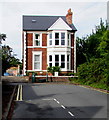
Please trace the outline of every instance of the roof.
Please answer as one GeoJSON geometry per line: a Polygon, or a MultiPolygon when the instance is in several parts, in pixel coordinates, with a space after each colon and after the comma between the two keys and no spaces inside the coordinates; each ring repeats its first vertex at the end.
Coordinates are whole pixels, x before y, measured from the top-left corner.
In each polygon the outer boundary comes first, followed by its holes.
{"type": "Polygon", "coordinates": [[[64,16],[23,16],[23,30],[26,31],[36,31],[34,30],[43,31],[47,31],[50,26],[57,20],[61,17],[69,26],[72,30],[73,31],[77,31],[77,30],[73,24],[69,25],[66,21],[66,17],[64,16]]]}

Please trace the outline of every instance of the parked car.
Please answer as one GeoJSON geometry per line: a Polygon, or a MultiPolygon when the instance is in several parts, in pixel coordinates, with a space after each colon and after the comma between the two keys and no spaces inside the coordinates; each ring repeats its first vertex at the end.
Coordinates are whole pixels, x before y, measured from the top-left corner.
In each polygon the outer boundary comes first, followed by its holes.
{"type": "Polygon", "coordinates": [[[8,73],[4,73],[4,76],[13,76],[13,74],[8,73]]]}

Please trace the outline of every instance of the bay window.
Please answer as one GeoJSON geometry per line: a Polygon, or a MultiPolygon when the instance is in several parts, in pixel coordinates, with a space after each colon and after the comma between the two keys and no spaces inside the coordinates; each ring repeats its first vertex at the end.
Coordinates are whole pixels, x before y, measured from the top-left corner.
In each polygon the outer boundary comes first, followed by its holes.
{"type": "Polygon", "coordinates": [[[61,55],[61,68],[65,68],[65,55],[61,55]]]}
{"type": "Polygon", "coordinates": [[[65,45],[65,33],[61,33],[61,45],[65,45]]]}
{"type": "Polygon", "coordinates": [[[67,40],[68,38],[67,43],[68,47],[70,44],[70,34],[67,34],[67,40]]]}
{"type": "Polygon", "coordinates": [[[55,33],[55,45],[59,45],[59,33],[55,33]]]}
{"type": "Polygon", "coordinates": [[[70,67],[70,65],[69,67],[70,63],[70,55],[67,55],[67,68],[69,71],[70,67]]]}
{"type": "Polygon", "coordinates": [[[55,66],[59,66],[59,55],[55,55],[55,66]]]}
{"type": "Polygon", "coordinates": [[[52,45],[52,33],[50,33],[49,36],[49,45],[52,45]]]}
{"type": "Polygon", "coordinates": [[[49,67],[52,67],[52,55],[49,55],[49,67]]]}

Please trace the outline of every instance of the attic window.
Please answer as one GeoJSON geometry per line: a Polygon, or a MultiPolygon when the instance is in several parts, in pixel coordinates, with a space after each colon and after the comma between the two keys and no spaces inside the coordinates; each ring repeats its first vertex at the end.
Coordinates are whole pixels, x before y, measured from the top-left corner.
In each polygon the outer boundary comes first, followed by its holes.
{"type": "Polygon", "coordinates": [[[32,23],[36,23],[36,19],[35,21],[33,18],[32,23]]]}

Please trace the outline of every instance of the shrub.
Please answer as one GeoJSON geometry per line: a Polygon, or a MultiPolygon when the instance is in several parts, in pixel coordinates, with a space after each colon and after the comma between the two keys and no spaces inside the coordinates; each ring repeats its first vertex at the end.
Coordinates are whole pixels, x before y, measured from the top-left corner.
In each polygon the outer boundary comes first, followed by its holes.
{"type": "Polygon", "coordinates": [[[56,66],[52,66],[54,67],[49,67],[48,66],[47,71],[53,74],[54,76],[54,72],[59,72],[59,74],[61,70],[59,69],[62,67],[56,66]]]}

